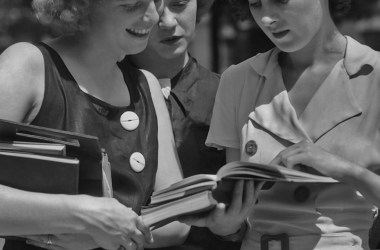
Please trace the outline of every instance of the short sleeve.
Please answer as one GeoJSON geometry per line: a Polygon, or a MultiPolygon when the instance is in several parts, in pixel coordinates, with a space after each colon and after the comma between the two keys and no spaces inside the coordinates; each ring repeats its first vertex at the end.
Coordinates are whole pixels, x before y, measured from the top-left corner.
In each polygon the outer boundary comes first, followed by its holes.
{"type": "Polygon", "coordinates": [[[238,126],[236,122],[237,112],[236,88],[235,88],[231,70],[235,66],[231,66],[222,74],[218,90],[216,95],[209,132],[206,141],[206,145],[211,147],[222,148],[228,147],[231,148],[240,148],[240,143],[238,126]]]}

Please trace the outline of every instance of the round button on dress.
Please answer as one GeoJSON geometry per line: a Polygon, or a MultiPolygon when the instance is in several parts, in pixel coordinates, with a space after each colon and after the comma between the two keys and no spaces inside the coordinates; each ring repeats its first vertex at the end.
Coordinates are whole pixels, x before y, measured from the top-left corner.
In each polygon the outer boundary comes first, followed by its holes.
{"type": "Polygon", "coordinates": [[[135,113],[131,111],[127,111],[123,113],[120,118],[120,122],[122,126],[122,127],[128,131],[132,131],[136,129],[138,127],[139,123],[139,118],[136,113],[135,113]]]}
{"type": "Polygon", "coordinates": [[[310,195],[310,191],[308,187],[304,186],[300,186],[296,188],[294,192],[294,199],[299,202],[304,202],[308,199],[310,195]]]}
{"type": "Polygon", "coordinates": [[[138,173],[144,170],[145,166],[145,160],[144,156],[140,153],[138,152],[134,152],[130,157],[130,165],[133,170],[138,173]]]}
{"type": "Polygon", "coordinates": [[[256,153],[258,148],[257,143],[253,140],[251,140],[247,142],[245,146],[245,150],[246,154],[250,156],[254,156],[256,153]]]}

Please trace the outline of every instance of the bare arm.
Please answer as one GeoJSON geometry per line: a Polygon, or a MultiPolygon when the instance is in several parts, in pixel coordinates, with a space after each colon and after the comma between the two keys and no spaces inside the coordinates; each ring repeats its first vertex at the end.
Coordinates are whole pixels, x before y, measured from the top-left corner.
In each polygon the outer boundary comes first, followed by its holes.
{"type": "Polygon", "coordinates": [[[0,118],[27,123],[31,122],[38,111],[41,105],[44,93],[44,64],[42,55],[36,47],[27,43],[18,43],[5,50],[0,57],[0,93],[2,93],[0,99],[0,118]]]}
{"type": "Polygon", "coordinates": [[[283,164],[287,167],[292,168],[300,164],[315,168],[323,174],[331,177],[350,185],[376,206],[380,207],[380,176],[366,168],[365,168],[329,152],[308,141],[302,141],[291,146],[279,153],[272,162],[275,164],[283,164]]]}
{"type": "MultiPolygon", "coordinates": [[[[150,73],[143,70],[143,71],[147,78],[150,85],[150,89],[157,114],[158,126],[158,139],[159,143],[158,162],[158,166],[155,189],[157,190],[162,189],[177,181],[181,180],[183,178],[175,146],[171,123],[168,111],[160,89],[160,86],[157,79],[150,73]]],[[[190,227],[182,223],[174,222],[152,232],[155,239],[155,244],[148,247],[161,247],[181,244],[186,238],[190,229],[190,227]]]]}
{"type": "MultiPolygon", "coordinates": [[[[27,192],[0,185],[0,235],[60,234],[65,233],[90,235],[99,246],[108,249],[117,249],[121,244],[128,248],[131,243],[131,239],[141,245],[140,250],[145,241],[149,242],[151,235],[149,229],[143,225],[141,218],[130,209],[124,206],[114,199],[108,198],[97,198],[84,195],[71,196],[67,195],[55,195],[27,192]]],[[[44,95],[44,61],[41,53],[33,44],[19,43],[8,48],[0,57],[0,118],[20,122],[30,123],[39,111],[44,95]]]]}

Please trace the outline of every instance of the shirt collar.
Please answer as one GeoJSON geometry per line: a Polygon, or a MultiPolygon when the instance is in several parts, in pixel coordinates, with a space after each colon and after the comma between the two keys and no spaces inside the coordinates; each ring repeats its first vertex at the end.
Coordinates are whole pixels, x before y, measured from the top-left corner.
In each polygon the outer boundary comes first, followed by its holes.
{"type": "Polygon", "coordinates": [[[349,76],[352,76],[356,74],[361,70],[364,65],[368,65],[374,66],[376,63],[377,57],[377,53],[369,47],[360,43],[348,36],[346,36],[347,42],[346,52],[344,60],[344,66],[349,76]]]}
{"type": "MultiPolygon", "coordinates": [[[[348,36],[345,36],[347,41],[346,50],[343,64],[348,75],[352,76],[356,74],[361,70],[364,65],[368,64],[372,66],[376,63],[377,55],[371,48],[360,43],[348,36]]],[[[278,55],[281,51],[276,47],[266,52],[257,54],[254,58],[251,58],[249,62],[250,64],[257,74],[267,77],[271,75],[276,67],[278,66],[278,55]]]]}

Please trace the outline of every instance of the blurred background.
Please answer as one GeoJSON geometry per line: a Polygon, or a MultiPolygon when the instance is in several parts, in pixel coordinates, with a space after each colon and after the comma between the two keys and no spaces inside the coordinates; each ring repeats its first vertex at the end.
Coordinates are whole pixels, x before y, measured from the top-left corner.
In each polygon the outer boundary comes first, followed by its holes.
{"type": "MultiPolygon", "coordinates": [[[[272,47],[272,44],[254,23],[237,21],[233,14],[227,0],[216,0],[214,5],[209,14],[202,21],[198,26],[197,36],[190,51],[197,60],[206,67],[216,72],[220,73],[230,65],[237,63],[256,54],[267,50],[272,47]]],[[[0,53],[8,46],[13,43],[20,41],[36,41],[47,38],[56,36],[57,32],[41,25],[35,17],[30,6],[31,0],[0,0],[0,53]]],[[[338,22],[339,29],[344,33],[373,48],[380,51],[380,0],[352,0],[353,4],[350,13],[338,22]]]]}

